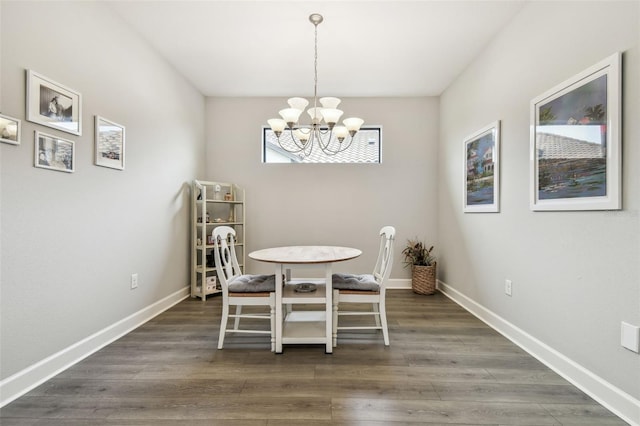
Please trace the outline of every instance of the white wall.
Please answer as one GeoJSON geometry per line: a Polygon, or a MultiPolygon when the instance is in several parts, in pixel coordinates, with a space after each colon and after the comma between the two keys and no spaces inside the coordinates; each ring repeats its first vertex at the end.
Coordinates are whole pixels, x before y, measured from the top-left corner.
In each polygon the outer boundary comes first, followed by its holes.
{"type": "Polygon", "coordinates": [[[440,280],[636,399],[640,400],[640,356],[620,346],[620,324],[623,320],[640,326],[640,169],[640,122],[640,100],[639,2],[529,2],[521,12],[441,97],[441,129],[439,147],[438,243],[441,250],[440,280]],[[529,208],[529,101],[535,97],[616,51],[623,51],[623,210],[604,212],[532,212],[529,208]],[[497,214],[462,214],[463,167],[463,138],[494,120],[502,120],[501,175],[501,212],[497,214]],[[513,297],[504,295],[504,280],[513,279],[513,297]]]}
{"type": "MultiPolygon", "coordinates": [[[[363,255],[357,259],[335,267],[340,270],[370,272],[375,264],[379,242],[378,231],[384,225],[394,225],[397,230],[396,253],[391,278],[409,278],[410,270],[403,268],[400,252],[407,239],[418,237],[432,244],[436,237],[436,222],[434,205],[436,198],[436,145],[438,134],[439,107],[438,98],[346,98],[341,105],[346,113],[362,117],[366,123],[382,126],[382,164],[261,164],[261,127],[287,103],[285,98],[208,98],[206,111],[207,131],[207,179],[235,182],[247,189],[247,229],[246,240],[249,251],[276,245],[304,244],[320,244],[353,246],[363,250],[363,255]]],[[[266,265],[249,260],[248,272],[266,272],[272,270],[266,265]]]]}
{"type": "Polygon", "coordinates": [[[4,379],[183,288],[188,284],[188,182],[204,171],[204,98],[103,4],[95,2],[1,2],[2,113],[25,119],[25,69],[32,69],[82,93],[82,137],[23,121],[23,138],[20,146],[0,144],[2,221],[1,226],[1,375],[4,379]],[[120,171],[94,166],[94,118],[97,114],[126,126],[126,170],[120,171]],[[68,174],[33,167],[34,129],[76,141],[76,172],[68,174]],[[130,274],[139,273],[139,289],[129,290],[130,274]]]}

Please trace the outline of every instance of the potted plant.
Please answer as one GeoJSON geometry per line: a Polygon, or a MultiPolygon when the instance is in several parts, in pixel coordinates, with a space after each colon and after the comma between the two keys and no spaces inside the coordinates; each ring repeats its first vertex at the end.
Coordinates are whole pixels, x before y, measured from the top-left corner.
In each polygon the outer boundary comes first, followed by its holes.
{"type": "Polygon", "coordinates": [[[424,243],[416,239],[414,240],[408,240],[407,244],[403,251],[405,267],[412,266],[412,289],[415,293],[420,294],[430,295],[435,292],[436,284],[436,262],[435,258],[432,254],[434,247],[427,248],[424,243]]]}

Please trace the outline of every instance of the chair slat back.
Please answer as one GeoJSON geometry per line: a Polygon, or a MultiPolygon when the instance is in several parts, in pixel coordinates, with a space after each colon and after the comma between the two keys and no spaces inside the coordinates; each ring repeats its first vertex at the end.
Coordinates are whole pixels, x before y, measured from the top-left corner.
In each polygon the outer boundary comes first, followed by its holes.
{"type": "Polygon", "coordinates": [[[214,245],[214,253],[215,265],[218,277],[221,282],[223,292],[228,293],[228,283],[233,278],[242,274],[236,255],[235,244],[236,231],[232,228],[227,226],[220,226],[213,229],[212,234],[214,245]]]}
{"type": "Polygon", "coordinates": [[[381,288],[385,285],[392,269],[393,255],[393,249],[396,231],[394,227],[390,226],[385,226],[380,231],[380,245],[378,257],[373,273],[376,280],[380,284],[381,288]]]}

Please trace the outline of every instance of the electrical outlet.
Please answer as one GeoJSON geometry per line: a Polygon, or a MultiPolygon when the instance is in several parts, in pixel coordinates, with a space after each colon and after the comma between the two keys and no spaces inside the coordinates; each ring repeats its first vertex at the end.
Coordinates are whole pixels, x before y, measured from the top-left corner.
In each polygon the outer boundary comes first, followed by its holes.
{"type": "Polygon", "coordinates": [[[130,285],[131,289],[134,289],[138,287],[138,275],[139,274],[135,273],[131,275],[130,285]]]}
{"type": "Polygon", "coordinates": [[[508,279],[506,280],[505,281],[505,294],[509,296],[512,296],[512,281],[508,279]]]}
{"type": "Polygon", "coordinates": [[[640,327],[625,322],[621,322],[621,345],[625,348],[636,353],[640,353],[640,327]]]}

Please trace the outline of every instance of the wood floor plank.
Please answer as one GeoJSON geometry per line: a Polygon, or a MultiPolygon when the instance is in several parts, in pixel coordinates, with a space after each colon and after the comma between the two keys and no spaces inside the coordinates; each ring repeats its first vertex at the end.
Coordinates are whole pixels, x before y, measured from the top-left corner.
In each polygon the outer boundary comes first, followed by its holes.
{"type": "MultiPolygon", "coordinates": [[[[169,420],[153,419],[152,421],[146,420],[104,419],[87,418],[75,419],[49,419],[27,418],[10,418],[8,419],[3,419],[2,426],[147,426],[151,425],[156,426],[174,426],[178,425],[191,426],[266,426],[269,424],[267,420],[252,420],[244,419],[240,420],[220,419],[214,419],[196,420],[194,419],[182,420],[178,423],[174,420],[169,420]]],[[[290,424],[295,424],[295,420],[290,424]]]]}
{"type": "Polygon", "coordinates": [[[547,411],[563,425],[582,426],[617,426],[626,425],[626,422],[624,422],[603,407],[596,404],[541,404],[547,411]]]}
{"type": "MultiPolygon", "coordinates": [[[[370,420],[362,421],[353,420],[343,421],[334,420],[330,421],[315,421],[305,421],[304,426],[386,426],[414,426],[418,425],[439,426],[449,425],[451,424],[439,423],[420,423],[400,421],[374,421],[370,420]]],[[[285,419],[272,419],[267,422],[267,426],[302,426],[298,423],[285,419]]],[[[456,423],[455,426],[474,426],[478,424],[470,424],[456,423]]],[[[497,424],[486,424],[483,426],[502,426],[497,424]]],[[[530,426],[542,426],[540,425],[527,425],[530,426]]]]}
{"type": "Polygon", "coordinates": [[[542,406],[529,403],[523,404],[449,401],[429,400],[387,400],[347,398],[333,400],[333,419],[345,421],[350,420],[367,421],[402,421],[423,424],[428,423],[454,424],[463,423],[476,424],[533,425],[561,425],[542,406]]]}
{"type": "Polygon", "coordinates": [[[72,379],[54,378],[32,392],[32,396],[52,396],[67,397],[91,395],[97,399],[108,398],[164,398],[169,400],[178,395],[182,398],[192,398],[196,399],[235,394],[239,395],[243,388],[243,382],[236,380],[226,380],[212,379],[208,380],[198,379],[148,380],[130,380],[126,381],[120,380],[72,379]]]}
{"type": "Polygon", "coordinates": [[[310,398],[345,398],[349,397],[366,398],[405,399],[440,399],[438,395],[430,384],[416,381],[411,382],[395,379],[382,380],[373,378],[360,380],[348,379],[337,380],[332,379],[316,379],[312,381],[297,379],[282,380],[276,381],[268,379],[256,380],[247,380],[244,385],[242,391],[243,396],[275,395],[283,392],[288,395],[310,398]]]}
{"type": "Polygon", "coordinates": [[[548,369],[504,369],[497,369],[489,368],[485,370],[494,378],[497,383],[524,383],[553,384],[567,384],[570,383],[554,372],[548,369]]]}
{"type": "Polygon", "coordinates": [[[81,418],[116,420],[135,420],[151,422],[157,419],[178,421],[187,420],[225,419],[236,420],[263,420],[272,418],[304,420],[308,418],[323,420],[331,420],[331,403],[329,399],[272,396],[246,397],[239,398],[237,395],[200,398],[183,398],[176,396],[170,398],[99,398],[84,396],[75,396],[71,398],[62,399],[56,396],[23,397],[3,409],[2,417],[51,418],[49,419],[81,418]]]}
{"type": "Polygon", "coordinates": [[[527,402],[540,404],[545,403],[563,403],[576,404],[593,403],[592,399],[571,385],[552,384],[554,385],[540,384],[464,383],[439,382],[433,384],[435,390],[442,400],[454,401],[521,402],[527,402]]]}
{"type": "Polygon", "coordinates": [[[534,358],[527,355],[476,354],[468,353],[438,353],[434,355],[425,354],[418,352],[409,352],[404,355],[410,365],[423,366],[447,366],[451,367],[456,366],[471,368],[500,369],[519,369],[544,370],[548,368],[534,358]]]}
{"type": "Polygon", "coordinates": [[[201,379],[238,380],[249,378],[271,377],[275,380],[285,380],[289,378],[301,378],[312,379],[314,375],[314,371],[305,365],[288,365],[284,364],[272,365],[266,363],[262,365],[237,365],[235,364],[227,365],[220,363],[209,363],[206,367],[200,368],[194,368],[188,365],[158,366],[149,366],[137,375],[135,379],[146,379],[161,378],[167,380],[173,380],[185,378],[190,379],[201,379]]]}
{"type": "MultiPolygon", "coordinates": [[[[210,297],[205,303],[192,299],[185,300],[1,409],[0,422],[3,426],[163,426],[167,425],[272,426],[315,426],[338,425],[350,426],[467,425],[574,425],[613,426],[625,423],[529,355],[441,294],[422,296],[406,290],[388,291],[387,302],[391,346],[385,348],[379,331],[341,332],[333,354],[325,354],[323,345],[286,345],[282,354],[270,353],[270,337],[263,335],[227,335],[224,350],[216,350],[221,308],[220,297],[210,297]]],[[[255,321],[255,326],[266,328],[265,321],[255,321]]]]}
{"type": "Polygon", "coordinates": [[[400,381],[404,383],[410,383],[414,381],[421,383],[452,382],[495,382],[494,377],[490,373],[483,369],[474,368],[446,367],[426,367],[404,366],[385,366],[385,367],[365,365],[355,367],[339,365],[340,366],[316,366],[316,378],[339,380],[391,380],[400,381]]]}

